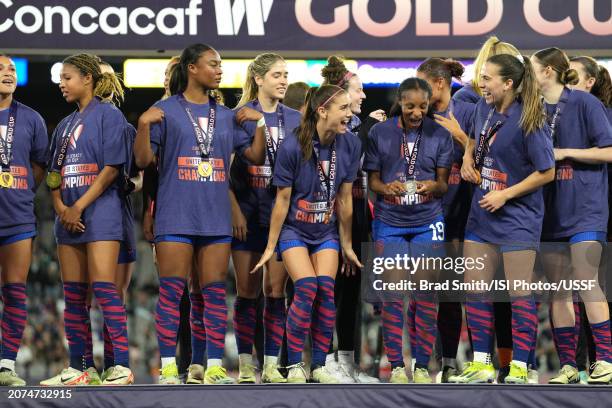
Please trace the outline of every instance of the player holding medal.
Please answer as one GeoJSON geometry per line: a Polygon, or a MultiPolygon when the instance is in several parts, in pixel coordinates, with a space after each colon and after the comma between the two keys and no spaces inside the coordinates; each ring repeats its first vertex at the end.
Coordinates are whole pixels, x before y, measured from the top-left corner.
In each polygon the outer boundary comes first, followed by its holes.
{"type": "Polygon", "coordinates": [[[308,328],[312,327],[313,358],[311,379],[316,383],[337,383],[338,379],[327,370],[325,363],[335,321],[334,288],[338,263],[339,237],[346,262],[361,266],[352,248],[351,236],[352,200],[352,184],[355,179],[359,163],[360,147],[358,139],[348,132],[348,124],[352,115],[348,93],[338,86],[326,85],[319,88],[310,88],[307,98],[307,108],[299,128],[287,135],[278,152],[274,173],[274,185],[278,187],[275,204],[272,212],[269,237],[266,249],[255,269],[262,266],[278,251],[294,284],[294,298],[287,316],[287,334],[289,371],[287,381],[291,383],[305,383],[307,378],[302,357],[305,339],[308,333],[308,328]]]}
{"type": "MultiPolygon", "coordinates": [[[[369,188],[377,194],[373,232],[377,247],[382,248],[386,257],[409,253],[418,245],[420,254],[438,255],[438,251],[432,251],[432,243],[444,242],[444,222],[441,196],[446,193],[448,176],[453,154],[453,142],[448,132],[427,116],[432,90],[427,82],[417,78],[409,78],[402,82],[398,89],[396,103],[391,111],[390,119],[371,128],[363,168],[369,172],[369,188]]],[[[409,299],[415,309],[414,317],[419,323],[410,339],[415,361],[414,381],[418,383],[431,383],[427,367],[436,336],[437,305],[430,293],[416,292],[416,298],[409,299]]],[[[404,318],[402,293],[393,293],[383,300],[382,320],[385,350],[393,369],[390,381],[394,383],[408,383],[402,352],[402,338],[404,318]]],[[[431,279],[430,271],[416,271],[424,279],[431,279]]]]}
{"type": "Polygon", "coordinates": [[[34,198],[36,189],[44,177],[44,164],[47,160],[48,137],[44,121],[37,112],[15,100],[13,95],[17,85],[16,66],[12,59],[4,54],[0,54],[0,164],[1,168],[0,181],[0,248],[1,289],[3,303],[1,352],[0,357],[0,386],[23,386],[27,384],[15,373],[15,362],[20,345],[27,318],[26,299],[26,282],[31,262],[33,238],[36,234],[36,221],[34,211],[34,198]]]}
{"type": "MultiPolygon", "coordinates": [[[[265,53],[257,56],[249,65],[241,99],[236,109],[248,109],[262,112],[265,118],[266,160],[263,166],[255,166],[241,155],[236,156],[232,165],[232,189],[238,201],[232,199],[234,232],[232,247],[232,256],[236,277],[237,295],[234,307],[234,326],[239,357],[239,383],[254,383],[256,379],[252,358],[253,346],[255,340],[257,300],[263,285],[265,300],[264,317],[264,339],[262,383],[283,383],[287,380],[279,373],[277,362],[286,320],[285,289],[288,275],[281,261],[271,258],[262,274],[260,270],[253,274],[249,273],[264,252],[269,231],[270,217],[276,192],[272,185],[272,176],[279,147],[287,135],[300,124],[301,113],[279,103],[284,98],[288,83],[287,64],[279,54],[265,53]]],[[[250,121],[241,125],[248,135],[254,136],[257,130],[257,123],[250,121]]]]}
{"type": "MultiPolygon", "coordinates": [[[[546,124],[532,64],[520,55],[499,54],[489,58],[481,73],[480,84],[484,99],[477,104],[474,116],[474,133],[479,132],[475,140],[471,137],[465,152],[461,172],[463,178],[478,185],[474,192],[465,235],[464,257],[485,259],[484,268],[466,268],[465,282],[482,281],[491,282],[500,262],[503,262],[506,279],[531,282],[544,212],[541,187],[554,179],[554,160],[549,130],[546,124]]],[[[494,321],[492,300],[487,292],[468,291],[466,306],[467,322],[472,334],[474,353],[474,361],[465,366],[461,375],[450,377],[449,381],[459,383],[485,383],[494,381],[495,373],[491,360],[494,321]]],[[[529,290],[508,290],[511,297],[513,350],[509,373],[505,378],[506,383],[527,383],[527,361],[536,338],[537,315],[535,302],[529,290]]]]}
{"type": "Polygon", "coordinates": [[[245,146],[243,154],[253,163],[262,164],[265,157],[265,139],[263,129],[257,129],[252,144],[249,136],[235,123],[260,119],[264,116],[259,112],[239,112],[235,115],[230,109],[217,104],[208,92],[219,87],[222,73],[220,56],[212,47],[202,44],[195,44],[184,49],[170,79],[171,97],[157,103],[140,117],[135,147],[136,164],[141,168],[148,166],[157,156],[159,179],[154,227],[160,284],[160,290],[156,316],[158,338],[162,363],[160,383],[179,384],[178,373],[175,359],[180,300],[195,256],[204,304],[204,322],[206,330],[207,369],[204,375],[204,382],[210,384],[224,384],[233,382],[221,365],[224,351],[227,314],[225,282],[229,260],[232,235],[231,205],[229,195],[229,169],[232,152],[245,146]]]}
{"type": "Polygon", "coordinates": [[[119,80],[112,72],[102,72],[99,58],[90,54],[76,54],[65,59],[62,67],[60,89],[67,102],[78,104],[78,110],[60,122],[52,138],[50,172],[46,182],[50,186],[56,215],[55,231],[65,296],[65,328],[70,350],[70,366],[56,376],[40,383],[47,386],[93,384],[99,381],[92,354],[87,353],[86,345],[89,329],[89,312],[87,306],[87,292],[91,281],[93,292],[104,316],[104,323],[110,335],[114,357],[113,371],[102,384],[113,385],[131,384],[134,378],[129,365],[126,313],[115,283],[120,241],[124,240],[123,227],[123,183],[122,168],[126,162],[126,144],[125,136],[127,123],[123,115],[107,98],[120,101],[123,97],[123,89],[119,80]]]}

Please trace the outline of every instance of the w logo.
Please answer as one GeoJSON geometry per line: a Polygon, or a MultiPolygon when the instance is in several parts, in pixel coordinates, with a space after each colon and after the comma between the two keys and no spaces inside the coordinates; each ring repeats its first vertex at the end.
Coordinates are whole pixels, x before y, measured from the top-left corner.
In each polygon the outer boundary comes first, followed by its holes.
{"type": "Polygon", "coordinates": [[[81,123],[74,132],[70,139],[69,143],[73,149],[76,149],[76,144],[81,134],[83,129],[83,125],[81,123]]]}
{"type": "Polygon", "coordinates": [[[238,35],[243,21],[246,15],[248,34],[251,36],[261,36],[265,35],[265,31],[264,24],[268,19],[274,0],[243,0],[234,0],[232,5],[232,0],[215,0],[215,10],[218,34],[219,36],[228,35],[238,35]]]}

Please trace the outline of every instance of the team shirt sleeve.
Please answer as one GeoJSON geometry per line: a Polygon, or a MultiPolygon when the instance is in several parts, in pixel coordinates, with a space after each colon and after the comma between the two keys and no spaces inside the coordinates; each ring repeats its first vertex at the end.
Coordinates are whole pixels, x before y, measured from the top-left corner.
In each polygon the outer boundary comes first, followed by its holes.
{"type": "Polygon", "coordinates": [[[47,130],[45,123],[43,119],[40,115],[35,115],[33,123],[33,138],[32,149],[30,155],[30,160],[37,163],[47,163],[49,160],[49,140],[47,130]]]}
{"type": "Polygon", "coordinates": [[[444,131],[442,134],[441,141],[438,146],[436,165],[437,168],[451,168],[453,160],[453,142],[452,138],[448,132],[444,131]]]}
{"type": "Polygon", "coordinates": [[[298,167],[298,161],[300,160],[301,154],[300,150],[291,148],[294,143],[289,143],[286,140],[278,149],[276,162],[274,168],[274,172],[273,185],[279,187],[291,187],[296,176],[298,167]]]}
{"type": "Polygon", "coordinates": [[[537,171],[544,171],[549,169],[555,167],[555,162],[554,157],[552,140],[549,127],[545,125],[544,128],[540,129],[533,133],[527,135],[525,139],[526,141],[526,148],[529,159],[537,171]]]}
{"type": "Polygon", "coordinates": [[[233,150],[242,156],[244,152],[252,143],[252,139],[249,133],[241,126],[235,121],[235,112],[232,116],[233,130],[233,150]]]}
{"type": "Polygon", "coordinates": [[[365,152],[363,168],[366,171],[380,171],[381,167],[381,162],[379,153],[378,148],[378,129],[381,125],[375,125],[370,131],[368,135],[366,148],[365,152]]]}
{"type": "Polygon", "coordinates": [[[361,147],[361,142],[356,135],[346,134],[341,137],[350,137],[354,142],[350,145],[352,150],[348,153],[350,154],[349,161],[349,166],[347,174],[343,182],[347,183],[351,183],[355,181],[357,177],[357,173],[359,168],[360,163],[361,147]]]}
{"type": "Polygon", "coordinates": [[[125,132],[124,134],[126,121],[121,112],[115,108],[113,108],[104,113],[102,120],[102,140],[103,150],[104,166],[111,166],[122,165],[126,163],[126,159],[125,132]]]}
{"type": "Polygon", "coordinates": [[[585,100],[586,108],[586,118],[587,134],[592,145],[602,148],[612,146],[612,126],[607,118],[607,113],[605,108],[601,102],[593,98],[593,100],[585,100]]]}

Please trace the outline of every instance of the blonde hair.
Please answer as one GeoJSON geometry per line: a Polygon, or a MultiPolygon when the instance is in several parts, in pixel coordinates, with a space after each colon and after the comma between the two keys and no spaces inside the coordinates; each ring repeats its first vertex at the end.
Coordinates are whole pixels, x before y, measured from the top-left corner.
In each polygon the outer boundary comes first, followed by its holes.
{"type": "Polygon", "coordinates": [[[267,72],[271,69],[272,65],[279,61],[284,61],[283,57],[274,53],[264,53],[258,55],[249,65],[247,71],[247,76],[244,84],[242,88],[242,95],[236,107],[240,107],[257,98],[258,92],[258,87],[254,77],[258,76],[263,78],[267,72]]]}
{"type": "Polygon", "coordinates": [[[474,76],[472,80],[472,86],[475,92],[480,96],[482,96],[481,91],[479,87],[480,73],[484,65],[490,57],[501,54],[519,55],[520,53],[518,49],[509,43],[503,42],[496,36],[490,36],[482,46],[474,62],[474,76]]]}
{"type": "MultiPolygon", "coordinates": [[[[167,66],[170,66],[167,76],[168,80],[168,84],[176,66],[179,62],[180,60],[180,56],[173,56],[168,63],[167,66]]],[[[170,90],[169,87],[169,83],[168,86],[164,90],[164,95],[162,96],[162,100],[166,99],[171,96],[170,90]]]]}
{"type": "Polygon", "coordinates": [[[83,53],[70,56],[63,60],[63,64],[69,64],[75,66],[83,76],[91,75],[93,80],[93,94],[105,101],[111,102],[118,105],[124,100],[124,90],[122,82],[117,74],[108,72],[102,73],[101,68],[102,60],[97,56],[92,54],[83,53]]]}

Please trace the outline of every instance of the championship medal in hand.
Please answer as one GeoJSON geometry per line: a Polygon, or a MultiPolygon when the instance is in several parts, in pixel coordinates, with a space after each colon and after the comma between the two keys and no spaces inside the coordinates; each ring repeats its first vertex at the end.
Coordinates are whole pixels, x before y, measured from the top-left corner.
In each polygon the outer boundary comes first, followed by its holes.
{"type": "Polygon", "coordinates": [[[203,160],[199,163],[198,168],[198,174],[202,177],[207,178],[211,176],[213,171],[213,168],[209,160],[203,160]]]}
{"type": "Polygon", "coordinates": [[[415,179],[411,179],[405,182],[406,194],[411,195],[415,194],[417,190],[417,183],[415,179]]]}

